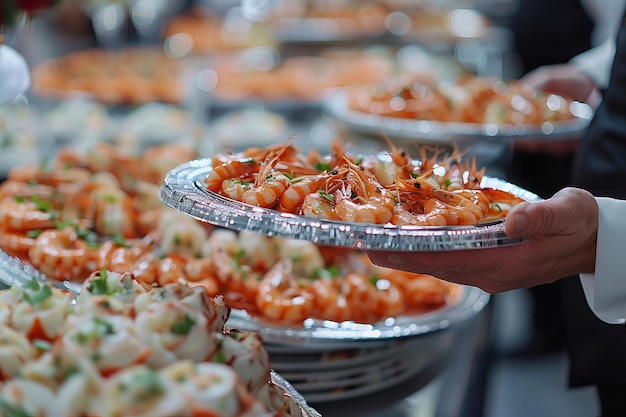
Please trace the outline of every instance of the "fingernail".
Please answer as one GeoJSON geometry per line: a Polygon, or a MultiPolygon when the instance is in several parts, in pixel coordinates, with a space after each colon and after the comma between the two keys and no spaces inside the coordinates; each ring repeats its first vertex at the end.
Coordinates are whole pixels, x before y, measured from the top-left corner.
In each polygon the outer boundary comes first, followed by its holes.
{"type": "Polygon", "coordinates": [[[529,219],[526,213],[515,213],[513,217],[513,225],[512,232],[515,233],[521,233],[525,231],[528,227],[529,223],[529,219]]]}

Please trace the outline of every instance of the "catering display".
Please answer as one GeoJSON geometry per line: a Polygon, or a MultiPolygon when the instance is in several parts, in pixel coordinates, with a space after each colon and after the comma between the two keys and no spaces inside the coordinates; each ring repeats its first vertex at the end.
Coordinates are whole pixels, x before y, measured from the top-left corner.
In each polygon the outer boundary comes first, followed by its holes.
{"type": "Polygon", "coordinates": [[[297,382],[316,403],[355,400],[366,394],[374,394],[389,386],[373,383],[383,375],[398,388],[397,395],[422,386],[447,359],[450,349],[448,329],[461,325],[482,310],[490,297],[478,289],[449,284],[425,275],[393,272],[373,265],[363,253],[350,249],[325,248],[309,242],[213,228],[165,206],[158,200],[157,183],[171,165],[194,159],[194,152],[176,144],[152,148],[141,157],[125,154],[110,145],[99,144],[95,151],[63,150],[49,166],[31,166],[14,169],[0,188],[0,219],[2,223],[0,246],[0,282],[17,286],[25,277],[34,277],[59,289],[76,293],[95,278],[94,271],[106,270],[111,276],[133,276],[141,286],[159,291],[173,285],[190,286],[192,291],[213,296],[217,294],[232,308],[226,327],[256,333],[268,347],[270,358],[282,367],[286,358],[280,351],[298,346],[327,351],[328,358],[335,357],[336,368],[349,367],[341,392],[338,383],[311,385],[317,375],[302,371],[297,382]],[[364,349],[363,355],[371,349],[398,353],[389,366],[372,368],[359,377],[358,362],[337,360],[364,349]],[[425,349],[419,360],[411,360],[411,366],[401,366],[410,359],[399,352],[415,353],[416,349],[425,349]],[[413,343],[410,350],[402,340],[425,337],[427,341],[413,343]]]}
{"type": "Polygon", "coordinates": [[[189,416],[208,415],[233,416],[318,416],[300,397],[293,397],[288,385],[279,385],[285,380],[273,378],[268,356],[257,334],[224,328],[230,311],[222,297],[211,298],[200,288],[193,289],[183,284],[172,284],[159,288],[152,288],[136,282],[130,273],[115,273],[104,269],[90,274],[74,301],[70,293],[33,279],[23,282],[20,277],[11,289],[0,292],[3,322],[0,326],[5,341],[0,368],[3,382],[0,392],[0,409],[3,415],[74,416],[189,416]]]}
{"type": "Polygon", "coordinates": [[[135,105],[153,102],[168,103],[179,103],[184,99],[186,71],[211,71],[215,80],[215,87],[201,93],[205,95],[210,94],[218,106],[237,106],[249,100],[290,103],[311,103],[316,105],[335,88],[379,82],[396,73],[393,52],[384,48],[368,50],[330,49],[316,56],[281,57],[277,49],[265,47],[257,47],[229,53],[220,54],[195,63],[174,57],[157,48],[93,49],[76,51],[44,62],[33,69],[33,93],[41,97],[59,99],[85,97],[110,105],[135,105]]]}
{"type": "Polygon", "coordinates": [[[86,95],[107,104],[138,104],[154,101],[169,103],[180,103],[182,87],[180,81],[179,62],[166,54],[162,49],[150,48],[129,48],[118,50],[97,48],[77,51],[59,57],[53,58],[35,67],[32,72],[32,91],[39,96],[57,98],[67,98],[77,95],[86,95]]]}
{"type": "Polygon", "coordinates": [[[79,283],[93,271],[108,268],[115,272],[132,272],[141,283],[161,286],[174,282],[183,282],[201,286],[211,295],[222,294],[231,307],[244,310],[262,322],[300,327],[308,319],[375,324],[391,317],[419,315],[457,304],[466,297],[461,288],[427,275],[395,272],[374,266],[364,253],[354,250],[322,247],[307,241],[264,236],[243,231],[238,234],[229,230],[212,230],[188,216],[171,210],[158,201],[158,182],[172,166],[194,158],[194,151],[181,145],[167,145],[150,149],[141,156],[131,156],[109,145],[99,144],[95,152],[64,150],[47,166],[23,166],[10,171],[7,181],[0,185],[0,218],[3,233],[0,238],[0,249],[28,263],[51,280],[79,283]]]}
{"type": "Polygon", "coordinates": [[[178,43],[183,48],[195,54],[216,54],[241,49],[265,46],[276,46],[277,42],[270,27],[246,20],[240,16],[230,16],[222,17],[204,7],[196,6],[185,13],[170,17],[165,24],[164,35],[166,47],[175,50],[178,43]]]}
{"type": "Polygon", "coordinates": [[[390,41],[417,42],[429,45],[438,44],[452,44],[460,39],[481,37],[490,24],[489,19],[476,10],[464,8],[462,2],[444,2],[426,1],[412,2],[389,0],[380,0],[364,2],[356,2],[348,0],[335,1],[315,0],[308,0],[297,2],[278,2],[274,8],[263,14],[249,14],[252,20],[264,22],[274,30],[277,39],[286,44],[317,44],[347,42],[360,43],[385,40],[390,41]]]}
{"type": "Polygon", "coordinates": [[[415,251],[458,250],[519,243],[519,239],[509,238],[504,233],[501,221],[511,206],[538,197],[504,181],[487,177],[473,165],[458,161],[458,152],[438,162],[439,153],[435,152],[434,159],[413,160],[406,152],[398,149],[390,154],[364,156],[347,154],[339,144],[333,154],[322,158],[316,151],[304,156],[288,141],[285,145],[251,149],[235,154],[219,154],[209,159],[192,161],[181,165],[169,172],[161,189],[161,198],[167,204],[202,221],[236,230],[248,230],[275,236],[308,240],[322,245],[415,251]]]}
{"type": "Polygon", "coordinates": [[[217,84],[212,94],[219,104],[238,103],[248,100],[256,100],[266,102],[294,102],[317,103],[335,88],[380,82],[394,74],[393,53],[384,49],[328,49],[315,56],[302,56],[282,57],[276,49],[249,49],[236,54],[216,56],[212,62],[212,69],[217,73],[217,84]]]}
{"type": "Polygon", "coordinates": [[[514,81],[509,82],[493,77],[464,76],[453,82],[439,80],[431,74],[414,74],[407,77],[397,77],[381,83],[348,88],[327,99],[324,104],[326,112],[350,130],[376,135],[383,134],[398,140],[437,143],[472,143],[489,141],[549,139],[554,140],[576,138],[588,124],[592,116],[591,106],[554,94],[547,94],[514,81]]]}

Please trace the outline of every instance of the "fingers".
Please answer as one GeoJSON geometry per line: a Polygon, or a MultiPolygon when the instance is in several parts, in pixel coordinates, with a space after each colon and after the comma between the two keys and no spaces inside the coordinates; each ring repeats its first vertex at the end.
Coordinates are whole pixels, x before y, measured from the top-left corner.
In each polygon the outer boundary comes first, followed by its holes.
{"type": "Polygon", "coordinates": [[[535,203],[521,203],[511,209],[506,218],[505,231],[510,237],[535,237],[562,234],[574,223],[597,215],[597,208],[594,197],[586,191],[574,188],[566,188],[559,191],[550,199],[535,203]]]}

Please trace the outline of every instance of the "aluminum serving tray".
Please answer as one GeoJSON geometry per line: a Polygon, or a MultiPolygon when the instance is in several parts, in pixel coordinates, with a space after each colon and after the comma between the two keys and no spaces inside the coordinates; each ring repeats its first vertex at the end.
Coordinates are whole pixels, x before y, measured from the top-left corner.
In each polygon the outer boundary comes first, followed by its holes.
{"type": "MultiPolygon", "coordinates": [[[[198,220],[237,231],[249,231],[277,237],[308,240],[316,244],[364,249],[377,249],[405,251],[449,251],[488,248],[523,243],[524,239],[508,237],[504,232],[504,222],[500,221],[470,226],[448,226],[444,227],[379,225],[366,223],[353,223],[311,218],[253,206],[224,197],[208,190],[204,184],[204,179],[212,170],[211,161],[207,158],[187,162],[176,167],[167,174],[160,189],[160,198],[167,205],[198,220]]],[[[540,200],[538,196],[505,181],[496,178],[484,177],[481,185],[508,191],[528,201],[540,200]]]]}
{"type": "Polygon", "coordinates": [[[385,135],[397,141],[401,141],[405,143],[450,144],[456,143],[468,145],[474,143],[490,142],[501,143],[507,141],[519,142],[539,140],[546,141],[553,141],[577,138],[587,127],[593,115],[591,107],[583,103],[575,103],[575,113],[578,117],[565,121],[546,122],[541,125],[486,124],[459,122],[444,122],[383,116],[356,111],[348,107],[345,91],[340,91],[324,99],[322,106],[323,111],[351,131],[376,136],[385,135]]]}

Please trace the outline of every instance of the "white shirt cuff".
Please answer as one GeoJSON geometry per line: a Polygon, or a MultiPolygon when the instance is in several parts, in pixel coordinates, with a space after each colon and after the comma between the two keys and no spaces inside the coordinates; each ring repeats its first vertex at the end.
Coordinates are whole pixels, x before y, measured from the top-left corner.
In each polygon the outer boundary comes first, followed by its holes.
{"type": "Polygon", "coordinates": [[[626,251],[624,247],[624,238],[626,234],[626,200],[621,200],[600,197],[596,198],[599,209],[599,225],[597,235],[595,274],[581,274],[580,279],[588,304],[597,317],[608,323],[621,324],[626,322],[626,251]]]}
{"type": "Polygon", "coordinates": [[[615,40],[612,38],[603,43],[572,58],[570,62],[592,79],[598,88],[605,89],[609,83],[612,66],[616,51],[615,40]]]}

